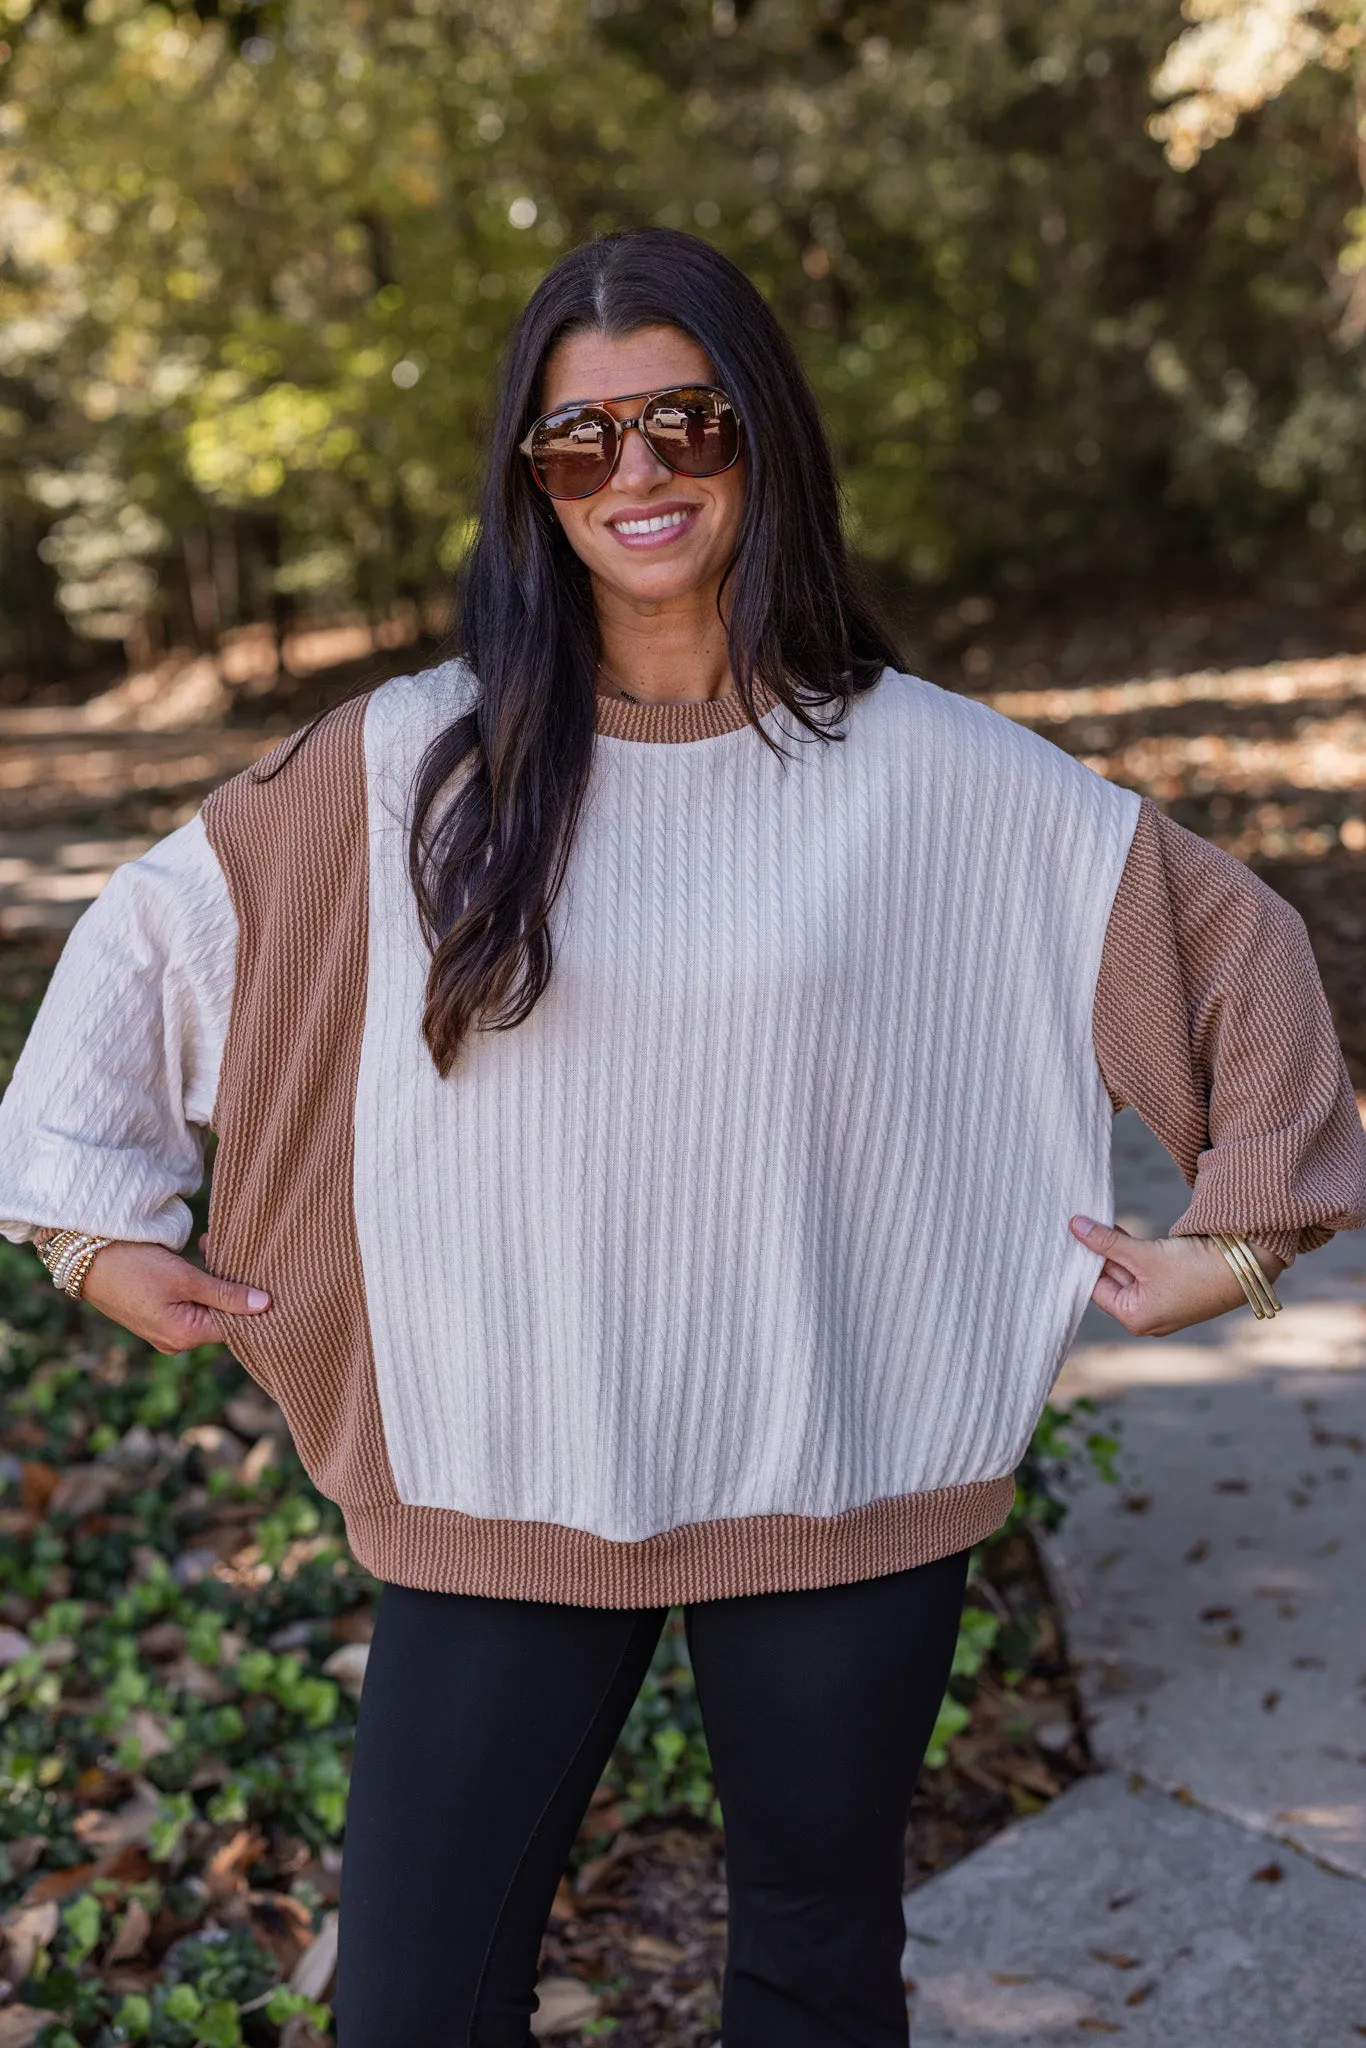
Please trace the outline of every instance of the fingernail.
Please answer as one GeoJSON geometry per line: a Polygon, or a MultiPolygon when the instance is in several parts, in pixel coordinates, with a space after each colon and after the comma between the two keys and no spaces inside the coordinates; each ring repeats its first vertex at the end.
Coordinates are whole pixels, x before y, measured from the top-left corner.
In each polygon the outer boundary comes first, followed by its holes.
{"type": "Polygon", "coordinates": [[[247,1305],[250,1310],[257,1311],[265,1309],[269,1304],[269,1295],[257,1288],[249,1288],[247,1292],[247,1305]]]}
{"type": "Polygon", "coordinates": [[[1074,1229],[1084,1232],[1087,1232],[1096,1227],[1094,1220],[1084,1215],[1076,1215],[1071,1218],[1071,1223],[1074,1229]]]}

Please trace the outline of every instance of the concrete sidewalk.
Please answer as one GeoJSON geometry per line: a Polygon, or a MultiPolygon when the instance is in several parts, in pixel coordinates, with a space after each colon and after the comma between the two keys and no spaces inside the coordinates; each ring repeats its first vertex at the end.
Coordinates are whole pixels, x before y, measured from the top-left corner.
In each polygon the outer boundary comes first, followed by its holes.
{"type": "MultiPolygon", "coordinates": [[[[1121,1435],[1121,1488],[1075,1475],[1070,1516],[1052,1548],[1096,1758],[1106,1770],[913,1894],[907,1905],[916,2048],[1067,2041],[1083,2030],[1190,2048],[1323,2048],[1366,2038],[1366,1237],[1357,1233],[1301,1260],[1279,1286],[1287,1312],[1267,1325],[1242,1312],[1173,1339],[1133,1342],[1091,1310],[1057,1392],[1062,1402],[1087,1393],[1121,1435]]],[[[1132,1116],[1116,1132],[1120,1220],[1143,1232],[1164,1229],[1186,1202],[1179,1174],[1132,1116]]]]}

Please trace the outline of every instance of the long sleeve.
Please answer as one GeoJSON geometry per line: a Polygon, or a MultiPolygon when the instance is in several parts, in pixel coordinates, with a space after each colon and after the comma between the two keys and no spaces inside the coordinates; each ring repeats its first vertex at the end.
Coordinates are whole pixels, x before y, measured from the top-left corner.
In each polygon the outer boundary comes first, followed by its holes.
{"type": "Polygon", "coordinates": [[[1094,1039],[1101,1070],[1115,1107],[1132,1106],[1173,1156],[1194,1193],[1173,1234],[1234,1230],[1265,1243],[1287,1260],[1366,1220],[1366,1140],[1303,923],[1294,910],[1238,861],[1176,824],[1145,799],[1108,926],[1094,1009],[1094,1039]]]}
{"type": "Polygon", "coordinates": [[[0,1231],[17,1242],[50,1225],[181,1249],[192,1226],[186,1201],[202,1182],[205,1131],[211,1119],[232,996],[237,938],[236,921],[222,872],[197,818],[117,872],[72,931],[0,1108],[0,1231]]]}

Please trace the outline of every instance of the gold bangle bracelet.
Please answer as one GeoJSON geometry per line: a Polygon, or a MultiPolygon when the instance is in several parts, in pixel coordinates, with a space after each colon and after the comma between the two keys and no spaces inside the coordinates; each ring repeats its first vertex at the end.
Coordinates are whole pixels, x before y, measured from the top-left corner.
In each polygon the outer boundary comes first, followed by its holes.
{"type": "Polygon", "coordinates": [[[84,1252],[88,1240],[82,1235],[78,1235],[62,1251],[50,1269],[55,1286],[63,1292],[67,1290],[72,1274],[84,1252]]]}
{"type": "Polygon", "coordinates": [[[59,1267],[78,1250],[82,1241],[81,1234],[73,1231],[65,1231],[50,1239],[39,1254],[50,1274],[55,1274],[59,1267]]]}
{"type": "Polygon", "coordinates": [[[35,1251],[50,1275],[62,1256],[79,1238],[79,1233],[68,1230],[60,1230],[49,1233],[41,1243],[35,1242],[35,1251]]]}
{"type": "Polygon", "coordinates": [[[1250,1242],[1243,1235],[1232,1234],[1232,1241],[1262,1298],[1267,1315],[1272,1316],[1280,1312],[1282,1305],[1250,1242]]]}
{"type": "Polygon", "coordinates": [[[1215,1244],[1238,1279],[1247,1300],[1258,1319],[1269,1319],[1281,1311],[1282,1305],[1248,1241],[1239,1234],[1210,1232],[1211,1241],[1215,1244]]]}
{"type": "Polygon", "coordinates": [[[1258,1319],[1267,1319],[1275,1314],[1279,1307],[1261,1270],[1245,1241],[1231,1233],[1213,1233],[1213,1239],[1238,1279],[1247,1300],[1258,1319]]]}
{"type": "Polygon", "coordinates": [[[35,1248],[55,1287],[75,1300],[80,1298],[89,1269],[96,1255],[114,1240],[74,1230],[63,1230],[53,1233],[42,1245],[35,1248]]]}

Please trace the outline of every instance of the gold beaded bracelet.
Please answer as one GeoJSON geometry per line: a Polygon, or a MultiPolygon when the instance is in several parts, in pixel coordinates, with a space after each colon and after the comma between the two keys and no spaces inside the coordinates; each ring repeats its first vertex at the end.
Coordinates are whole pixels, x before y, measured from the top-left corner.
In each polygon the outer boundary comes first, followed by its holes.
{"type": "Polygon", "coordinates": [[[1238,1279],[1249,1304],[1258,1319],[1267,1319],[1279,1313],[1283,1306],[1249,1243],[1244,1237],[1231,1233],[1209,1233],[1211,1242],[1219,1249],[1238,1279]]]}
{"type": "Polygon", "coordinates": [[[62,1230],[45,1236],[40,1244],[35,1240],[36,1252],[52,1279],[55,1287],[73,1299],[81,1298],[87,1276],[96,1256],[114,1240],[71,1230],[62,1230]]]}

